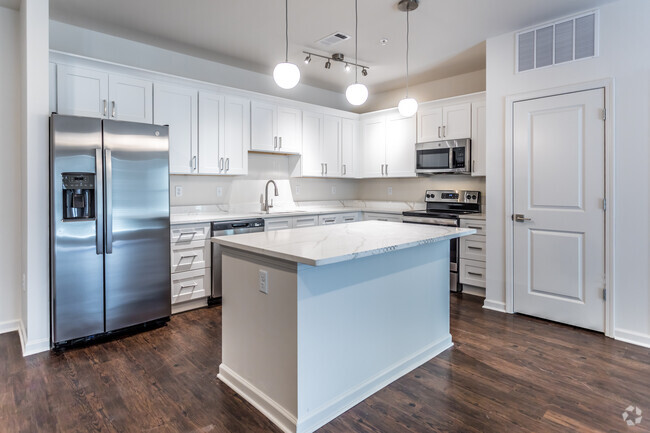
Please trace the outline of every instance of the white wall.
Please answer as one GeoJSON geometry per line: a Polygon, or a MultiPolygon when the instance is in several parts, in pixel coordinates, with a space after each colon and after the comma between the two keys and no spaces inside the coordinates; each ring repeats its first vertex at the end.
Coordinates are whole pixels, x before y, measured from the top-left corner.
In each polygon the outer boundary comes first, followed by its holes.
{"type": "MultiPolygon", "coordinates": [[[[440,99],[485,91],[486,87],[486,70],[481,70],[433,81],[411,86],[409,88],[409,96],[414,98],[420,103],[428,101],[440,99]]],[[[370,93],[367,103],[361,107],[356,111],[363,113],[384,109],[393,108],[397,107],[399,101],[405,97],[405,88],[399,88],[394,90],[376,94],[370,93]]]]}
{"type": "Polygon", "coordinates": [[[170,202],[171,206],[186,205],[199,205],[224,204],[237,205],[259,203],[266,182],[271,179],[275,180],[278,185],[280,195],[274,198],[274,205],[289,205],[296,201],[342,200],[357,198],[357,181],[349,179],[330,179],[290,178],[291,163],[295,157],[263,154],[249,154],[249,174],[245,176],[187,176],[173,175],[170,179],[170,202]],[[183,197],[175,197],[175,186],[183,186],[183,197]],[[220,186],[222,190],[222,196],[217,196],[217,190],[220,186]],[[332,195],[332,187],[336,188],[336,193],[332,195]]]}
{"type": "Polygon", "coordinates": [[[600,57],[520,74],[514,74],[515,36],[513,32],[487,40],[487,202],[489,210],[487,224],[487,302],[505,303],[505,223],[509,216],[504,213],[505,101],[506,96],[614,77],[615,87],[615,118],[616,173],[615,244],[616,289],[615,336],[650,345],[650,266],[649,207],[649,144],[650,57],[647,50],[650,45],[650,2],[643,0],[623,0],[602,6],[600,16],[600,57]]]}
{"type": "Polygon", "coordinates": [[[50,49],[125,65],[231,87],[267,94],[344,110],[351,110],[342,92],[334,92],[302,84],[290,90],[284,90],[278,87],[271,76],[234,67],[133,41],[50,20],[50,49]]]}
{"type": "Polygon", "coordinates": [[[0,7],[0,97],[3,102],[0,106],[0,145],[2,156],[0,160],[0,187],[3,192],[3,204],[0,211],[0,237],[3,241],[3,247],[0,251],[0,320],[0,333],[18,329],[21,315],[21,221],[22,197],[19,183],[21,176],[21,132],[20,125],[21,113],[20,109],[21,105],[20,78],[20,17],[17,11],[0,7]]]}

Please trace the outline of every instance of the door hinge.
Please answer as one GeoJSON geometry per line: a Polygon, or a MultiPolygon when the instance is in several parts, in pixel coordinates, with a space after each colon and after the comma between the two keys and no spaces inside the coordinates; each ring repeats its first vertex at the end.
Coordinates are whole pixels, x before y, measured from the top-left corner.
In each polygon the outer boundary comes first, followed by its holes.
{"type": "Polygon", "coordinates": [[[601,118],[604,122],[607,118],[607,113],[606,109],[603,109],[601,114],[601,118]]]}
{"type": "Polygon", "coordinates": [[[602,294],[603,300],[607,301],[607,289],[602,289],[602,294]]]}

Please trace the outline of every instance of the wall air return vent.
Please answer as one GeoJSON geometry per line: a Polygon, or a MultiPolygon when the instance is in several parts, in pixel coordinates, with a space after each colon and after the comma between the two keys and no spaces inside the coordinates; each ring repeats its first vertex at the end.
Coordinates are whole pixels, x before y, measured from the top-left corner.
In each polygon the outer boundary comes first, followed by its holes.
{"type": "Polygon", "coordinates": [[[315,42],[318,44],[329,47],[337,44],[346,40],[350,39],[350,36],[344,33],[340,32],[336,32],[323,38],[315,42]]]}
{"type": "Polygon", "coordinates": [[[591,12],[549,23],[535,28],[522,31],[516,34],[516,58],[517,72],[522,72],[569,62],[586,58],[598,56],[598,11],[591,12]]]}

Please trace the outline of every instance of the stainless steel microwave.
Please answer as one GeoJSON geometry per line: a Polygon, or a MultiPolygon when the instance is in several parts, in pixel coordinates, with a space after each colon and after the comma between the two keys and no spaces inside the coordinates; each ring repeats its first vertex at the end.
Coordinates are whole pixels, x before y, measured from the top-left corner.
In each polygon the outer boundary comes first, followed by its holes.
{"type": "Polygon", "coordinates": [[[420,143],[416,143],[416,173],[426,174],[443,173],[469,173],[471,170],[471,139],[458,139],[456,140],[446,140],[434,142],[420,143]]]}

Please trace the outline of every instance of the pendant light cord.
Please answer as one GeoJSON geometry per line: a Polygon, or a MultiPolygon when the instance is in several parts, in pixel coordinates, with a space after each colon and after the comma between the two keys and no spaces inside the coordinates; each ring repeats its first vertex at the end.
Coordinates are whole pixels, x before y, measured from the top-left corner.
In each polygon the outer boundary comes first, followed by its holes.
{"type": "Polygon", "coordinates": [[[285,62],[288,63],[288,0],[285,0],[285,62]]]}
{"type": "MultiPolygon", "coordinates": [[[[355,0],[355,63],[358,63],[358,0],[355,0]]],[[[358,66],[355,65],[355,84],[358,83],[358,66]]]]}
{"type": "Polygon", "coordinates": [[[409,18],[409,8],[407,3],[406,17],[407,15],[407,23],[406,44],[406,96],[408,99],[409,79],[409,35],[410,31],[409,18]]]}

